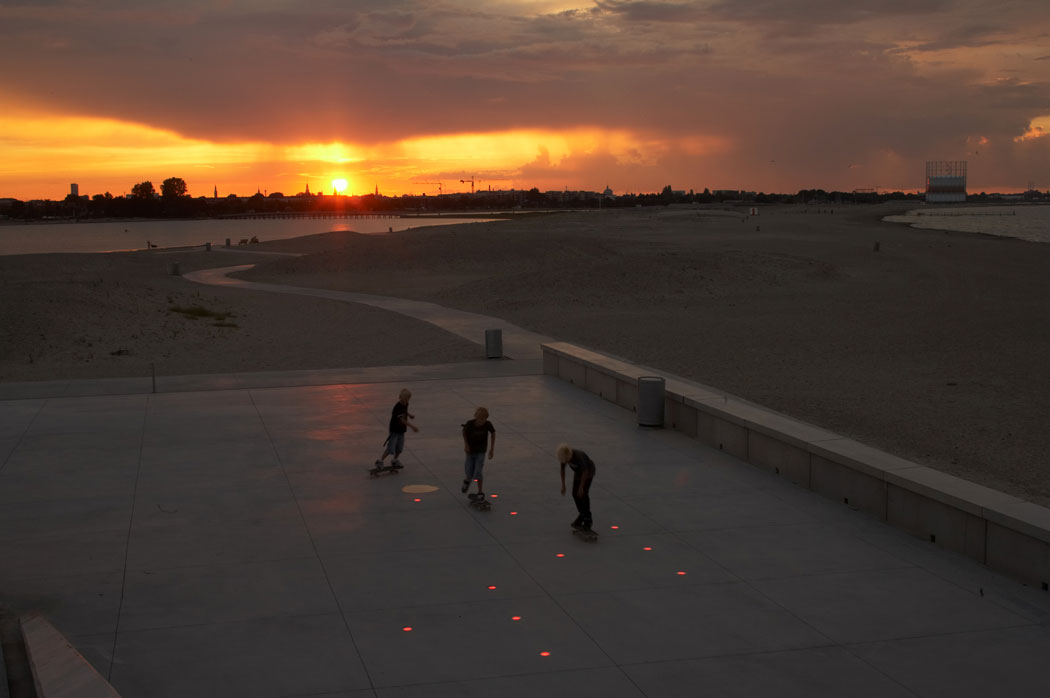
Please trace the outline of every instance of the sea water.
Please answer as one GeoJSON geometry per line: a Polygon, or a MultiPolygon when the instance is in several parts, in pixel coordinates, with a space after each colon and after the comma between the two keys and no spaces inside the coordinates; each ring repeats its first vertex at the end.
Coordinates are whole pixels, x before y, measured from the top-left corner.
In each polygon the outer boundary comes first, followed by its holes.
{"type": "Polygon", "coordinates": [[[883,220],[911,224],[913,227],[979,233],[1017,238],[1039,242],[1050,242],[1050,205],[1030,204],[1011,206],[992,206],[918,209],[909,211],[903,215],[888,216],[883,220]]]}
{"type": "Polygon", "coordinates": [[[228,237],[234,247],[240,240],[255,237],[262,241],[290,238],[335,231],[351,231],[367,234],[378,234],[425,226],[478,222],[480,219],[445,218],[353,217],[324,219],[302,217],[283,219],[132,220],[97,222],[74,222],[0,225],[0,255],[44,253],[90,253],[146,249],[150,244],[160,248],[173,247],[201,246],[209,242],[215,246],[223,246],[228,237]]]}

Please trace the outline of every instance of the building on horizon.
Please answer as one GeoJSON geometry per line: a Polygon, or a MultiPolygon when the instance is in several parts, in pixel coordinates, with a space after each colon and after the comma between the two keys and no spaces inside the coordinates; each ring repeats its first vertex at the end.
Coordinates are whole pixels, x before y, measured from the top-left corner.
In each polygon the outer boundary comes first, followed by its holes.
{"type": "Polygon", "coordinates": [[[967,173],[967,161],[926,161],[926,203],[957,203],[966,201],[967,173]]]}
{"type": "Polygon", "coordinates": [[[79,197],[79,185],[76,183],[72,183],[70,186],[70,192],[71,196],[76,198],[79,197]]]}

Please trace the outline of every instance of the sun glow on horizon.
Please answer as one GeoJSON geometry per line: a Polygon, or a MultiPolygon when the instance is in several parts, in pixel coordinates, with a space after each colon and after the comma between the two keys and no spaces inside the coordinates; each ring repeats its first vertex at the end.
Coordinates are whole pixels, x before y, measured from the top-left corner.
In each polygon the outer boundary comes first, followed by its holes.
{"type": "Polygon", "coordinates": [[[471,192],[474,177],[477,190],[569,186],[597,189],[609,182],[591,182],[607,175],[585,170],[587,159],[599,158],[608,165],[651,166],[670,151],[705,154],[730,150],[731,142],[716,136],[668,137],[594,126],[559,129],[520,129],[421,136],[370,145],[333,141],[290,145],[264,142],[213,142],[142,124],[103,118],[42,113],[0,108],[0,133],[4,134],[4,157],[0,159],[0,196],[24,199],[63,198],[74,181],[87,196],[109,191],[115,195],[128,192],[134,184],[148,179],[156,184],[173,175],[187,181],[191,196],[211,196],[216,187],[220,196],[228,194],[249,195],[261,189],[293,195],[307,185],[316,192],[353,194],[355,183],[374,183],[385,195],[411,194],[443,184],[443,193],[471,192]]]}

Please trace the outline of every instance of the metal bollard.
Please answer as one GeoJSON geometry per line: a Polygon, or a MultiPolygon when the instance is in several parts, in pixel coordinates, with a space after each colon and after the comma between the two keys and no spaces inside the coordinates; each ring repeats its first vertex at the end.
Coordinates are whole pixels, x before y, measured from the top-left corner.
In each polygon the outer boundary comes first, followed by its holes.
{"type": "Polygon", "coordinates": [[[172,262],[170,266],[170,274],[176,276],[181,275],[179,267],[180,263],[178,262],[172,262]]]}
{"type": "Polygon", "coordinates": [[[491,359],[497,358],[502,358],[503,354],[502,343],[502,329],[489,329],[485,331],[486,358],[491,359]]]}
{"type": "Polygon", "coordinates": [[[210,242],[206,242],[205,245],[205,251],[210,252],[211,250],[211,244],[210,242]]]}
{"type": "Polygon", "coordinates": [[[637,379],[638,401],[637,413],[639,426],[654,427],[662,427],[664,423],[665,378],[653,376],[642,376],[637,379]]]}
{"type": "Polygon", "coordinates": [[[231,246],[230,242],[230,238],[226,238],[225,241],[225,247],[228,248],[231,246]]]}

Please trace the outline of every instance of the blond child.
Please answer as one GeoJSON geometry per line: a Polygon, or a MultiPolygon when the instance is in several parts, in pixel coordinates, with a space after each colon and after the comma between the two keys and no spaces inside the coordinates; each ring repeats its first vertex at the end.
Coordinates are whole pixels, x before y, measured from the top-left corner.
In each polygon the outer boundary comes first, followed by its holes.
{"type": "Polygon", "coordinates": [[[389,425],[389,434],[384,444],[384,449],[380,458],[375,461],[375,467],[382,467],[387,456],[393,455],[392,467],[399,468],[403,467],[398,459],[404,447],[405,432],[410,428],[416,433],[420,430],[408,420],[414,419],[414,415],[407,411],[412,394],[408,389],[402,389],[399,394],[399,399],[392,409],[389,425]]]}
{"type": "Polygon", "coordinates": [[[579,515],[570,526],[590,532],[593,522],[590,506],[589,491],[596,472],[596,466],[589,456],[579,449],[574,449],[564,443],[559,445],[556,452],[561,470],[561,492],[564,497],[566,491],[565,476],[565,469],[567,464],[573,471],[572,494],[579,515]]]}

